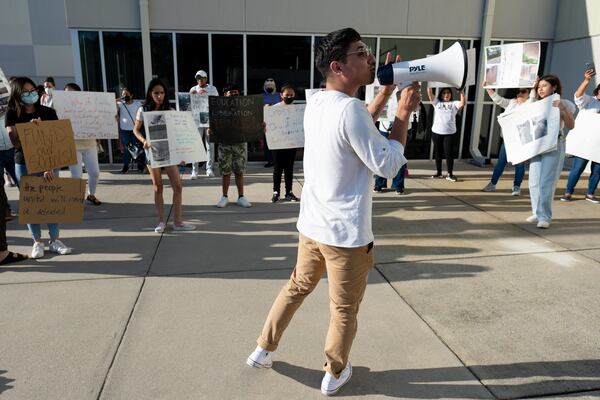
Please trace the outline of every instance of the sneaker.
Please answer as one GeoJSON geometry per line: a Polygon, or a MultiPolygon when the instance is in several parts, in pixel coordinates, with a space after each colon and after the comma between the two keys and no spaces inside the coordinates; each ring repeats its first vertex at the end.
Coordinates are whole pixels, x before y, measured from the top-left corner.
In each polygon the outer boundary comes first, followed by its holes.
{"type": "Polygon", "coordinates": [[[299,198],[295,196],[292,192],[290,192],[285,195],[285,200],[288,201],[295,202],[299,202],[300,200],[299,198]]]}
{"type": "Polygon", "coordinates": [[[31,253],[30,258],[34,259],[41,258],[44,256],[44,244],[41,242],[34,242],[31,253]]]}
{"type": "Polygon", "coordinates": [[[596,197],[593,195],[587,194],[585,197],[586,200],[595,204],[600,204],[600,198],[596,197]]]}
{"type": "Polygon", "coordinates": [[[374,187],[373,192],[376,193],[382,193],[382,188],[378,187],[374,187]]]}
{"type": "Polygon", "coordinates": [[[496,186],[496,185],[490,182],[481,190],[484,192],[491,192],[495,190],[496,186]]]}
{"type": "Polygon", "coordinates": [[[405,194],[404,189],[399,189],[401,188],[397,189],[396,189],[395,193],[398,195],[403,195],[405,194]]]}
{"type": "MultiPolygon", "coordinates": [[[[572,199],[572,195],[567,193],[565,193],[560,199],[560,201],[567,202],[571,201],[572,199]]],[[[587,199],[587,196],[586,197],[587,199]]]]}
{"type": "Polygon", "coordinates": [[[173,230],[176,231],[191,231],[196,229],[196,227],[194,225],[183,222],[179,223],[177,223],[173,224],[173,230]]]}
{"type": "Polygon", "coordinates": [[[244,208],[248,208],[253,206],[252,205],[247,199],[245,196],[240,196],[237,201],[237,204],[242,207],[244,208]]]}
{"type": "Polygon", "coordinates": [[[345,384],[349,381],[352,375],[352,367],[349,361],[347,365],[341,373],[339,378],[336,378],[328,372],[326,372],[321,384],[321,393],[327,396],[331,396],[337,393],[341,388],[345,384]]]}
{"type": "Polygon", "coordinates": [[[276,203],[280,198],[280,196],[279,192],[273,192],[272,200],[271,198],[272,203],[276,203]]]}
{"type": "Polygon", "coordinates": [[[437,173],[439,174],[433,175],[432,174],[431,179],[443,179],[443,175],[441,173],[437,173]]]}
{"type": "Polygon", "coordinates": [[[208,169],[206,172],[206,176],[209,177],[215,177],[215,175],[212,169],[208,169]]]}
{"type": "Polygon", "coordinates": [[[446,176],[446,180],[454,182],[458,182],[456,181],[458,180],[456,176],[450,174],[446,176]]]}
{"type": "Polygon", "coordinates": [[[163,222],[159,222],[159,224],[154,228],[155,233],[163,233],[166,227],[166,224],[163,222]]]}
{"type": "Polygon", "coordinates": [[[101,201],[98,200],[95,195],[89,194],[86,198],[87,201],[93,205],[98,206],[102,204],[101,201]]]}
{"type": "Polygon", "coordinates": [[[536,215],[532,215],[528,217],[527,216],[526,221],[530,223],[534,223],[538,221],[537,217],[536,215]]]}
{"type": "Polygon", "coordinates": [[[521,190],[519,186],[513,186],[511,195],[514,196],[520,196],[521,192],[521,190]]]}
{"type": "Polygon", "coordinates": [[[122,174],[126,174],[129,170],[129,166],[124,166],[121,171],[122,174]]]}
{"type": "Polygon", "coordinates": [[[537,228],[544,229],[548,229],[550,226],[550,222],[548,221],[540,220],[537,224],[537,228]]]}
{"type": "Polygon", "coordinates": [[[192,171],[190,178],[191,180],[195,180],[198,179],[198,175],[196,171],[192,171]]]}
{"type": "Polygon", "coordinates": [[[227,196],[222,196],[216,205],[216,207],[221,208],[223,208],[227,206],[229,202],[227,196]]]}
{"type": "Polygon", "coordinates": [[[246,364],[252,367],[257,368],[272,368],[272,362],[271,353],[259,346],[257,346],[253,353],[247,358],[246,364]]]}
{"type": "Polygon", "coordinates": [[[72,251],[72,249],[68,247],[58,239],[55,240],[50,242],[49,245],[49,251],[52,252],[62,255],[70,254],[72,251]]]}

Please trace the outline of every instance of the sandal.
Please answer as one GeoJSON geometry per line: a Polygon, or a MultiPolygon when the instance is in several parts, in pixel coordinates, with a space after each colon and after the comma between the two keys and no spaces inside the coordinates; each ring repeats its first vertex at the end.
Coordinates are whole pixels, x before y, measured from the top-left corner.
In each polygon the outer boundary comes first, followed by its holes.
{"type": "Polygon", "coordinates": [[[4,265],[22,261],[27,259],[30,258],[26,255],[18,253],[9,252],[7,256],[2,260],[0,261],[0,265],[4,265]]]}
{"type": "Polygon", "coordinates": [[[92,203],[92,204],[97,206],[103,204],[93,195],[88,195],[86,199],[88,202],[92,203]]]}

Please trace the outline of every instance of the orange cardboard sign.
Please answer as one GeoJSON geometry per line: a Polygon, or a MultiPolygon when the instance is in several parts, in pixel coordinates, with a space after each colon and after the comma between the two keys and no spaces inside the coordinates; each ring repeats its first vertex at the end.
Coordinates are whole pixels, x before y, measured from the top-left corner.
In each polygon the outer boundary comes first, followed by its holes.
{"type": "Polygon", "coordinates": [[[23,176],[20,181],[19,216],[19,224],[26,224],[76,222],[82,222],[83,218],[85,189],[86,185],[86,180],[67,178],[54,178],[52,182],[46,182],[43,178],[34,176],[23,176]]]}

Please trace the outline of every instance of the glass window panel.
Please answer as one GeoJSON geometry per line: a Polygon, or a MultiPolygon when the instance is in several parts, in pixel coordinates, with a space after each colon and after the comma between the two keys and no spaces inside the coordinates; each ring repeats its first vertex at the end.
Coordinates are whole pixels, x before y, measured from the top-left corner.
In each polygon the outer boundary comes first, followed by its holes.
{"type": "Polygon", "coordinates": [[[496,106],[494,111],[492,131],[492,141],[489,158],[496,158],[498,157],[501,141],[501,128],[498,122],[497,117],[504,111],[500,106],[496,106]]]}
{"type": "Polygon", "coordinates": [[[212,41],[213,63],[213,83],[222,95],[222,88],[229,83],[233,83],[238,85],[242,91],[244,86],[243,63],[243,36],[238,34],[237,35],[229,34],[212,34],[212,41]]]}
{"type": "MultiPolygon", "coordinates": [[[[477,86],[481,85],[482,78],[481,80],[476,72],[475,82],[476,82],[475,86],[469,86],[468,101],[475,101],[476,92],[477,86]]],[[[480,52],[481,40],[473,40],[473,47],[476,53],[476,57],[475,68],[477,69],[479,65],[480,56],[480,52]]],[[[484,101],[489,101],[491,100],[487,94],[487,93],[484,89],[484,101]]]]}
{"type": "Polygon", "coordinates": [[[470,140],[472,129],[472,124],[474,109],[474,104],[467,104],[463,112],[467,113],[465,121],[465,126],[463,142],[462,151],[462,159],[471,158],[471,154],[469,149],[470,147],[470,140]]]}
{"type": "Polygon", "coordinates": [[[433,107],[429,104],[423,104],[417,122],[412,121],[412,125],[409,134],[405,151],[406,158],[410,160],[415,159],[429,159],[431,143],[431,129],[433,114],[433,107]]]}
{"type": "Polygon", "coordinates": [[[129,88],[133,93],[135,98],[144,98],[145,94],[145,88],[141,36],[140,32],[103,32],[104,49],[107,85],[107,91],[120,95],[120,92],[123,87],[129,88]]]}
{"type": "MultiPolygon", "coordinates": [[[[178,92],[188,92],[192,87],[196,85],[195,74],[198,70],[204,70],[210,77],[208,47],[208,34],[183,34],[179,33],[176,35],[177,49],[178,92]]],[[[221,94],[221,87],[219,87],[219,93],[221,94]]]]}
{"type": "Polygon", "coordinates": [[[490,135],[490,124],[492,116],[492,105],[483,105],[481,128],[479,140],[479,149],[482,155],[487,158],[487,153],[488,143],[490,135]]]}
{"type": "Polygon", "coordinates": [[[79,37],[80,56],[83,84],[83,90],[88,91],[104,91],[103,84],[101,66],[101,60],[99,38],[99,32],[87,32],[81,31],[78,33],[79,37]]]}
{"type": "Polygon", "coordinates": [[[164,82],[167,86],[168,94],[168,99],[175,100],[174,75],[173,48],[172,47],[172,35],[169,33],[150,33],[151,48],[152,70],[153,78],[158,78],[164,82]]]}

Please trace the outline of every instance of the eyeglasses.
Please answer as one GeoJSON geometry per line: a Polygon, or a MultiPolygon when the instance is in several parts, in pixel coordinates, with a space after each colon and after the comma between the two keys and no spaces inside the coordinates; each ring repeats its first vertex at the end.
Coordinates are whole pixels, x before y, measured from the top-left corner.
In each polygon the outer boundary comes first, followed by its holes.
{"type": "Polygon", "coordinates": [[[353,54],[357,54],[360,56],[358,57],[367,58],[374,54],[373,53],[372,49],[368,46],[365,46],[365,47],[358,49],[359,50],[349,52],[345,54],[345,58],[346,57],[353,54]]]}
{"type": "Polygon", "coordinates": [[[37,89],[33,88],[35,89],[28,90],[30,91],[23,90],[23,92],[21,93],[26,94],[37,93],[37,89]]]}

